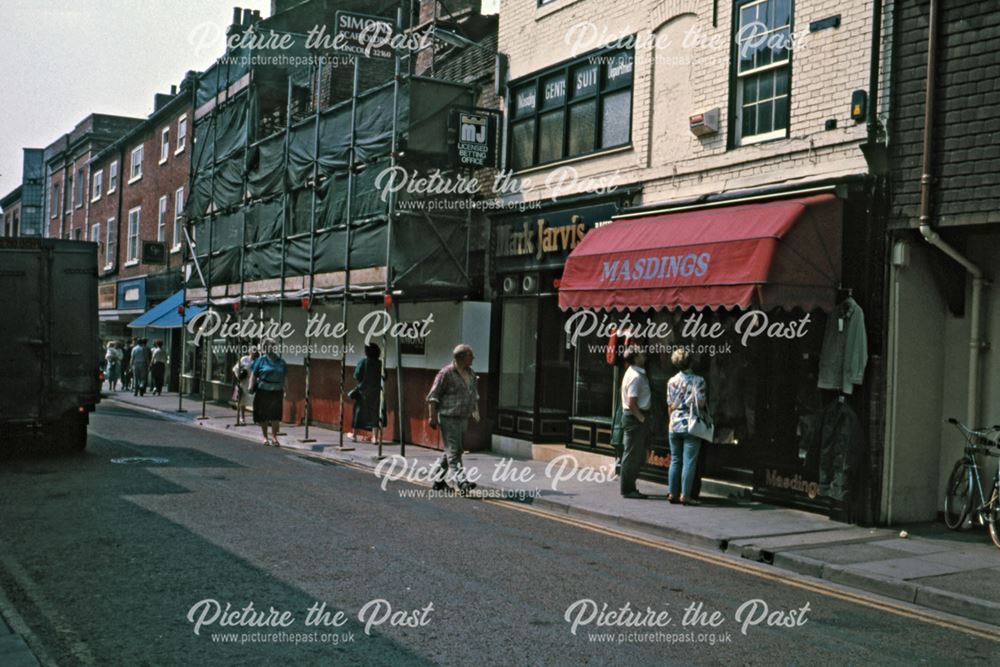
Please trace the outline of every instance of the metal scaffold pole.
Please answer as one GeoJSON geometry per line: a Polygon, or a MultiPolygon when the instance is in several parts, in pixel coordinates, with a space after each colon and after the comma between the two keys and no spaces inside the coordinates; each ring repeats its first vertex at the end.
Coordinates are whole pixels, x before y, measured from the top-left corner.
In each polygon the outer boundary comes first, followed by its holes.
{"type": "Polygon", "coordinates": [[[316,76],[314,126],[314,134],[311,194],[310,229],[309,284],[306,322],[306,349],[304,358],[305,370],[304,419],[305,433],[300,442],[307,443],[316,442],[309,435],[310,424],[312,417],[310,331],[309,324],[313,314],[315,275],[315,250],[317,191],[319,184],[319,163],[321,104],[322,61],[320,57],[316,69],[316,76]]]}
{"type": "Polygon", "coordinates": [[[344,278],[341,321],[344,325],[344,332],[341,338],[340,400],[339,431],[339,448],[344,450],[344,434],[346,391],[345,392],[347,357],[346,323],[348,316],[348,305],[350,285],[350,252],[353,209],[354,183],[354,173],[356,157],[356,133],[358,93],[360,73],[360,55],[354,55],[350,133],[347,184],[347,195],[345,209],[344,278]]]}
{"type": "MultiPolygon", "coordinates": [[[[278,308],[278,316],[279,324],[284,322],[285,281],[287,248],[286,239],[289,230],[290,208],[290,194],[287,176],[283,179],[282,196],[282,231],[280,240],[281,248],[280,273],[278,308]]],[[[284,152],[284,165],[288,164],[290,151],[292,116],[292,104],[293,84],[290,75],[287,82],[284,152]]]]}
{"type": "MultiPolygon", "coordinates": [[[[180,310],[181,332],[181,354],[178,384],[178,413],[187,412],[183,407],[183,396],[186,366],[187,344],[186,338],[187,320],[187,286],[189,272],[186,271],[182,253],[181,269],[182,273],[182,298],[180,310]]],[[[186,209],[186,200],[190,198],[193,187],[196,168],[195,155],[196,148],[193,139],[195,135],[194,126],[194,113],[197,108],[197,93],[199,85],[200,77],[196,74],[191,81],[191,145],[187,151],[189,163],[187,192],[183,202],[186,209]]],[[[186,227],[189,221],[188,217],[179,211],[175,211],[175,216],[182,216],[181,222],[183,235],[186,241],[189,236],[186,227]]],[[[192,251],[192,262],[194,262],[193,253],[192,251]]],[[[175,208],[177,203],[175,198],[175,208]]]]}
{"type": "MultiPolygon", "coordinates": [[[[203,277],[206,293],[206,308],[212,309],[212,260],[213,232],[215,224],[216,208],[216,195],[215,184],[217,168],[217,154],[218,114],[220,102],[218,98],[219,84],[219,75],[223,68],[217,68],[216,72],[215,101],[209,117],[212,125],[211,184],[211,197],[209,205],[209,215],[207,219],[208,230],[207,265],[207,279],[203,277]]],[[[200,383],[202,410],[200,419],[207,419],[208,364],[210,353],[211,341],[209,341],[206,349],[202,351],[201,379],[200,383]]]]}
{"type": "MultiPolygon", "coordinates": [[[[386,239],[385,282],[385,293],[394,305],[395,320],[399,322],[399,305],[394,296],[392,253],[393,227],[395,223],[397,198],[396,188],[391,188],[389,195],[386,239]]],[[[390,157],[392,172],[396,169],[398,156],[398,125],[400,85],[402,76],[400,51],[397,46],[394,50],[393,105],[391,147],[390,157]]],[[[404,390],[401,346],[398,339],[394,340],[397,382],[397,418],[399,429],[400,455],[405,456],[406,436],[404,429],[404,390]]],[[[402,7],[397,9],[396,24],[396,32],[402,34],[402,7]]],[[[387,372],[383,370],[383,378],[387,372]]]]}

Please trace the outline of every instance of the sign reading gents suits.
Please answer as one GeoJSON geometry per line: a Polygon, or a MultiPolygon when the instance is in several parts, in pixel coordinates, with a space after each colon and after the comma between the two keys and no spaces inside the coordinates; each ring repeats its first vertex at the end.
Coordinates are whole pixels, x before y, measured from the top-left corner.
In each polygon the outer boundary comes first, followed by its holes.
{"type": "Polygon", "coordinates": [[[453,109],[449,119],[449,127],[454,140],[450,147],[450,156],[452,164],[463,167],[497,167],[497,114],[487,112],[453,109]]]}

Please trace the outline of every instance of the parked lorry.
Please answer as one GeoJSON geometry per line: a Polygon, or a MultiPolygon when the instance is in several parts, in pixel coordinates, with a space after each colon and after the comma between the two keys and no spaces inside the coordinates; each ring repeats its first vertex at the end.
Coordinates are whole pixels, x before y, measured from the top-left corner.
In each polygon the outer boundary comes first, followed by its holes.
{"type": "Polygon", "coordinates": [[[88,417],[99,401],[102,381],[97,299],[97,246],[90,242],[34,238],[0,238],[0,410],[0,445],[9,446],[15,441],[41,436],[61,446],[82,451],[86,446],[88,417]]]}

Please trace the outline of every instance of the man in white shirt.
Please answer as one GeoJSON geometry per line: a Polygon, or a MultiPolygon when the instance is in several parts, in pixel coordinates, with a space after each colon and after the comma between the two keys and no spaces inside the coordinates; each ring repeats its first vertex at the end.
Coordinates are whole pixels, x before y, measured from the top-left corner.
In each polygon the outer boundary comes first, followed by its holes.
{"type": "Polygon", "coordinates": [[[621,388],[621,396],[623,411],[623,429],[624,433],[623,454],[620,469],[620,489],[622,496],[626,498],[643,499],[648,497],[637,490],[636,483],[640,469],[646,455],[646,450],[650,435],[648,420],[651,404],[651,394],[648,380],[644,368],[646,360],[645,354],[636,346],[630,346],[625,353],[624,358],[628,366],[623,378],[621,388]]]}

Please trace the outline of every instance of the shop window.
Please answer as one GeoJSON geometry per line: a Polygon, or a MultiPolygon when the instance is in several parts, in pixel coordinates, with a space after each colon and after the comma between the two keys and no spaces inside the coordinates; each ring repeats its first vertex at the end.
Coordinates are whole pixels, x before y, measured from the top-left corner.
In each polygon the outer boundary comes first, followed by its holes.
{"type": "Polygon", "coordinates": [[[618,377],[614,366],[608,364],[604,351],[609,339],[592,334],[588,337],[577,341],[575,366],[576,370],[573,397],[573,416],[577,417],[607,419],[612,417],[615,387],[618,377]]]}
{"type": "Polygon", "coordinates": [[[634,65],[633,51],[603,51],[593,53],[523,81],[512,84],[509,159],[510,166],[515,170],[559,161],[629,144],[631,140],[631,100],[634,65]]]}
{"type": "Polygon", "coordinates": [[[735,79],[733,83],[735,103],[734,144],[742,145],[788,136],[790,97],[792,0],[754,0],[739,4],[734,26],[734,39],[735,79]]]}
{"type": "Polygon", "coordinates": [[[499,392],[499,408],[534,410],[536,375],[536,339],[538,328],[538,301],[534,297],[525,299],[512,299],[504,302],[502,311],[499,392]]]}

